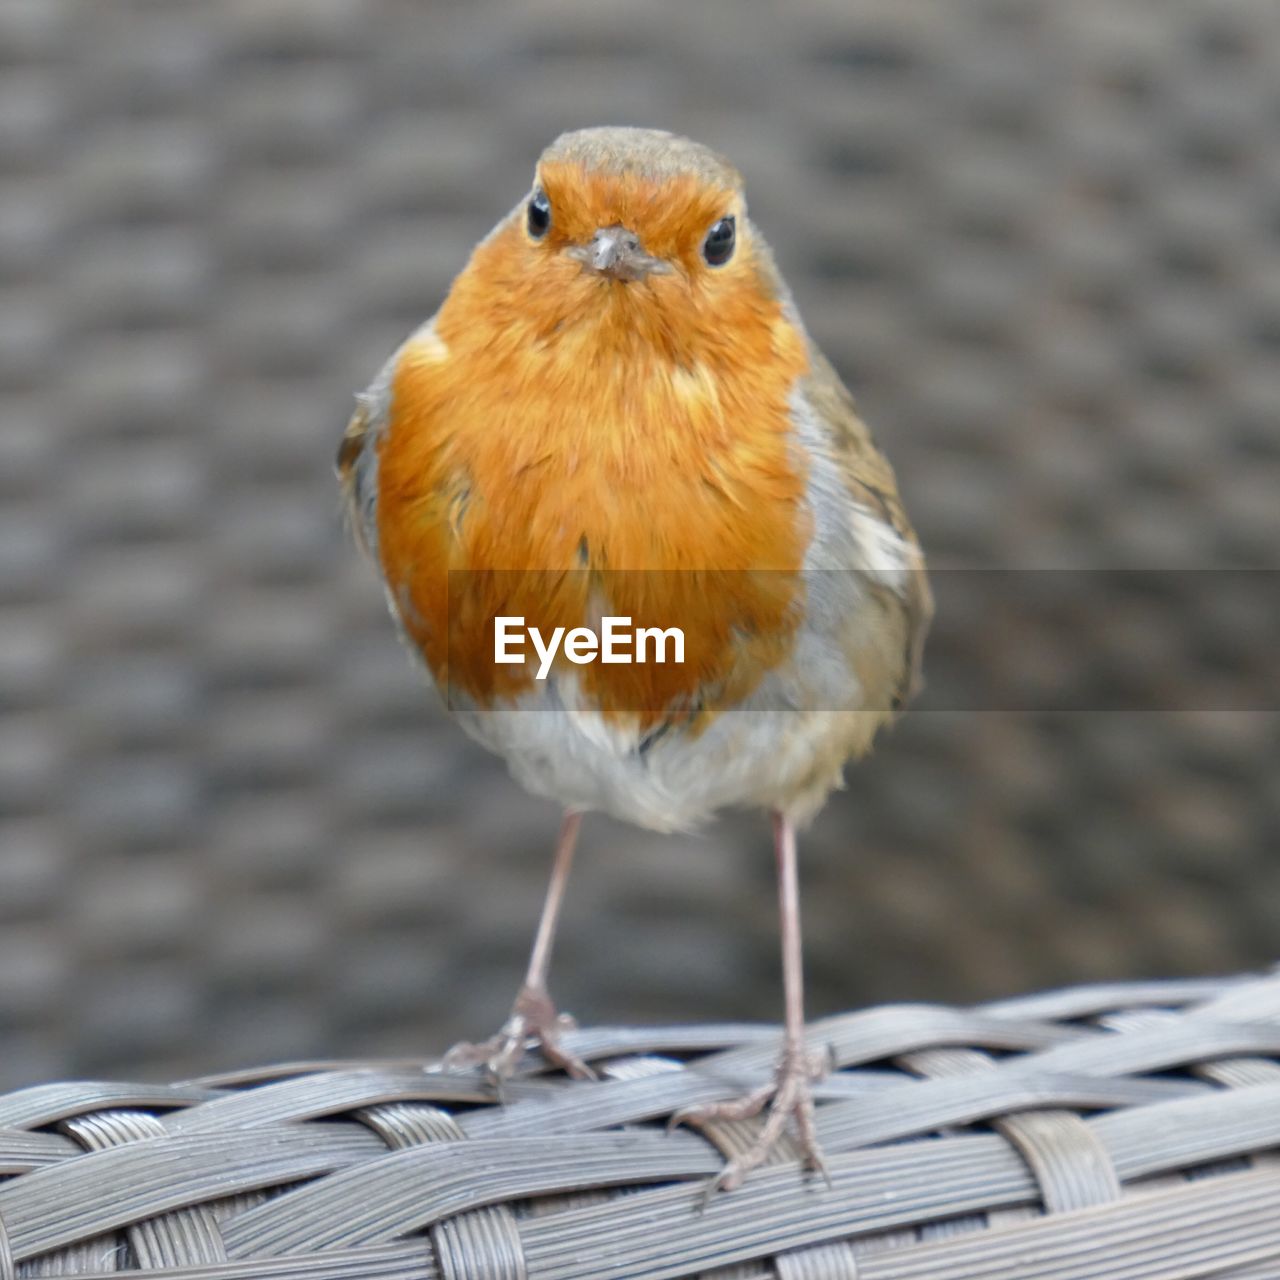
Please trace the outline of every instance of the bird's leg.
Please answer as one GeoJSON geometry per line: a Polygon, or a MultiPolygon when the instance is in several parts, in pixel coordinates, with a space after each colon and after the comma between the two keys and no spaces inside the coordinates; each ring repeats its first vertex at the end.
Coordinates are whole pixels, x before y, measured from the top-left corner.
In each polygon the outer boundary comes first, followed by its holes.
{"type": "Polygon", "coordinates": [[[443,1062],[446,1068],[483,1065],[498,1082],[511,1076],[529,1044],[537,1044],[546,1059],[576,1078],[595,1078],[589,1066],[563,1048],[559,1036],[577,1026],[571,1016],[558,1013],[548,993],[547,978],[557,924],[574,854],[582,814],[569,809],[564,815],[557,843],[551,877],[524,981],[507,1020],[496,1035],[480,1044],[462,1043],[449,1050],[443,1062]]]}
{"type": "Polygon", "coordinates": [[[768,1106],[768,1113],[758,1135],[747,1149],[729,1160],[709,1189],[731,1189],[739,1185],[747,1173],[764,1162],[793,1119],[803,1159],[810,1168],[828,1176],[813,1123],[812,1083],[825,1075],[830,1067],[825,1055],[811,1054],[805,1045],[802,956],[795,832],[793,824],[784,814],[774,814],[775,855],[777,864],[785,1006],[784,1045],[771,1082],[740,1098],[684,1110],[673,1116],[673,1124],[745,1119],[760,1113],[768,1106]]]}

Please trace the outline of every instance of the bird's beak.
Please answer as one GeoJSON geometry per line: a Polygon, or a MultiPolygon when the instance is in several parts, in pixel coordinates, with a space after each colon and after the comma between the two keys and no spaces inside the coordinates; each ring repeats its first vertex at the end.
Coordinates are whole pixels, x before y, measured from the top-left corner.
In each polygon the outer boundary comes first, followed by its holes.
{"type": "Polygon", "coordinates": [[[668,269],[663,261],[648,254],[643,250],[638,235],[620,224],[596,230],[591,241],[584,245],[573,245],[566,251],[580,262],[585,269],[608,278],[623,281],[635,281],[653,272],[664,271],[668,269]]]}

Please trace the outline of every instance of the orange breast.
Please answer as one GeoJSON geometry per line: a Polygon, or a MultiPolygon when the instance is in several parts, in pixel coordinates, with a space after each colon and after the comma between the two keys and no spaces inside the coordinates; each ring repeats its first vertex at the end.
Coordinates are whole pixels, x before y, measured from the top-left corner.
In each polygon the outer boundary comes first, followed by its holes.
{"type": "Polygon", "coordinates": [[[602,611],[632,617],[636,626],[681,627],[686,637],[686,663],[573,667],[589,700],[610,718],[638,711],[645,727],[672,706],[735,702],[789,650],[800,617],[800,568],[810,532],[803,465],[791,437],[787,396],[808,365],[804,344],[776,300],[757,288],[708,300],[674,277],[625,286],[589,276],[567,260],[521,274],[522,232],[510,225],[479,247],[428,333],[406,347],[394,375],[389,426],[380,444],[378,524],[382,568],[406,628],[441,686],[489,705],[530,689],[532,672],[493,663],[494,616],[517,615],[544,630],[590,624],[602,611]]]}

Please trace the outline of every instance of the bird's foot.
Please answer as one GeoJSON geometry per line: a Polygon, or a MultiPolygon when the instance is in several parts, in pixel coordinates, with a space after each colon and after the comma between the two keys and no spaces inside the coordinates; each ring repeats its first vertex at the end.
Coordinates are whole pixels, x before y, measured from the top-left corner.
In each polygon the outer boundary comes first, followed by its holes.
{"type": "Polygon", "coordinates": [[[595,1074],[587,1064],[562,1046],[561,1035],[578,1027],[571,1015],[558,1012],[545,989],[525,986],[520,990],[507,1021],[494,1037],[479,1043],[462,1042],[448,1051],[442,1061],[446,1070],[483,1066],[491,1078],[499,1083],[511,1077],[527,1048],[538,1047],[546,1060],[576,1079],[596,1079],[595,1074]]]}
{"type": "Polygon", "coordinates": [[[801,1159],[808,1168],[821,1174],[830,1185],[830,1178],[815,1131],[812,1085],[826,1077],[832,1066],[829,1054],[812,1053],[803,1047],[788,1046],[780,1059],[771,1082],[736,1099],[683,1109],[671,1117],[669,1128],[685,1123],[700,1127],[720,1121],[742,1121],[758,1115],[768,1107],[768,1113],[758,1133],[746,1148],[731,1156],[707,1189],[708,1198],[718,1190],[732,1190],[740,1185],[747,1174],[766,1162],[792,1121],[801,1159]]]}

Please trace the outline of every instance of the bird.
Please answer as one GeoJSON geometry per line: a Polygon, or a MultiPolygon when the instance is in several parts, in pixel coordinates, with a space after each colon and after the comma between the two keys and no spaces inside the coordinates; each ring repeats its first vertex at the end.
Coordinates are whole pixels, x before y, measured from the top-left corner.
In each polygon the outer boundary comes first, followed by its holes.
{"type": "Polygon", "coordinates": [[[728,1160],[714,1186],[733,1189],[792,1130],[805,1166],[826,1173],[814,1125],[814,1087],[830,1065],[805,1039],[796,836],[919,687],[922,649],[933,608],[922,552],[887,462],[835,370],[809,335],[764,236],[748,216],[742,175],[715,150],[669,131],[632,127],[597,127],[563,133],[543,151],[517,203],[476,247],[436,312],[403,342],[360,395],[338,448],[337,471],[354,535],[379,571],[395,625],[461,729],[505,760],[515,781],[563,810],[547,893],[523,983],[502,1029],[488,1041],[456,1046],[444,1060],[449,1067],[482,1066],[499,1082],[533,1049],[575,1077],[593,1074],[565,1043],[575,1023],[552,1002],[548,982],[552,948],[583,814],[599,812],[659,833],[690,832],[730,807],[772,814],[782,949],[784,1027],[775,1072],[752,1092],[680,1113],[675,1120],[705,1127],[716,1119],[758,1117],[756,1140],[728,1160]],[[685,648],[662,661],[579,662],[564,645],[545,663],[497,660],[496,629],[505,618],[563,637],[612,617],[680,631],[685,648]]]}

